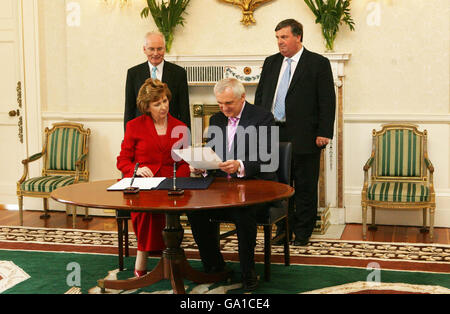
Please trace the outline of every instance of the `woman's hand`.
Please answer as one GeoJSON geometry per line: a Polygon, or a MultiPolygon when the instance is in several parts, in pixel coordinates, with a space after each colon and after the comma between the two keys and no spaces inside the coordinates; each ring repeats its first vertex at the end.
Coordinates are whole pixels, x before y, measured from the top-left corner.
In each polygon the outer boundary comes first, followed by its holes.
{"type": "Polygon", "coordinates": [[[205,173],[206,171],[207,170],[194,168],[191,166],[189,166],[190,172],[196,175],[200,175],[205,173]]]}
{"type": "Polygon", "coordinates": [[[154,175],[151,170],[147,167],[142,167],[137,169],[136,175],[142,177],[153,177],[154,175]]]}

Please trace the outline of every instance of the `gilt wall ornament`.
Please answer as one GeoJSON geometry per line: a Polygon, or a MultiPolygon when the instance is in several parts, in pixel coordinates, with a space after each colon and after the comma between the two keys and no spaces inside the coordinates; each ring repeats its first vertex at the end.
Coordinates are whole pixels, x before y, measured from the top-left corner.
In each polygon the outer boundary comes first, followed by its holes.
{"type": "Polygon", "coordinates": [[[252,24],[256,23],[256,21],[253,16],[253,13],[256,8],[265,3],[272,1],[273,0],[220,0],[220,1],[228,3],[239,6],[242,9],[243,13],[243,17],[241,21],[245,26],[248,26],[252,24]]]}

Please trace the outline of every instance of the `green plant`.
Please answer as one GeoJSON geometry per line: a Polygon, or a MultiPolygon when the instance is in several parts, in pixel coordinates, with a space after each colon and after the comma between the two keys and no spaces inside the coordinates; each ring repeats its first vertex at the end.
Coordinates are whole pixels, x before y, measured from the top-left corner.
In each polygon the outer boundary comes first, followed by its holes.
{"type": "Polygon", "coordinates": [[[334,41],[339,29],[339,25],[343,23],[347,24],[352,32],[354,29],[354,22],[350,15],[350,4],[351,0],[304,0],[316,17],[315,23],[321,24],[322,28],[322,33],[326,41],[326,49],[333,52],[334,41]]]}
{"type": "Polygon", "coordinates": [[[147,18],[150,12],[160,32],[164,35],[166,42],[166,48],[167,52],[170,52],[173,40],[173,32],[174,28],[178,25],[184,26],[184,21],[183,14],[190,0],[168,0],[168,3],[164,0],[160,0],[160,4],[157,3],[157,0],[147,0],[147,5],[141,12],[141,18],[147,18]]]}

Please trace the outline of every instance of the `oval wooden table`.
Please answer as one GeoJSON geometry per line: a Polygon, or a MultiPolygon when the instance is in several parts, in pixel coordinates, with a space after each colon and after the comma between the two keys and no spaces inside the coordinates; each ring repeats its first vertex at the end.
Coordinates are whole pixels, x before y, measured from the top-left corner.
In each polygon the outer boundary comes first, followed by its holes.
{"type": "Polygon", "coordinates": [[[187,279],[197,283],[208,283],[222,281],[229,277],[228,273],[207,274],[193,269],[189,264],[181,247],[184,231],[180,223],[180,215],[192,211],[205,211],[213,209],[225,209],[231,207],[255,205],[289,198],[294,194],[294,190],[291,186],[276,182],[260,180],[251,180],[216,178],[206,190],[185,190],[183,195],[177,196],[169,196],[167,190],[140,191],[140,193],[132,195],[117,191],[107,191],[107,188],[117,182],[117,180],[109,180],[75,184],[54,190],[51,194],[51,198],[59,202],[71,205],[96,208],[135,211],[149,211],[153,213],[164,213],[166,217],[166,225],[163,231],[164,242],[166,247],[159,262],[153,270],[144,276],[125,280],[98,280],[98,284],[102,291],[106,289],[125,290],[135,289],[151,285],[163,279],[171,280],[174,293],[185,293],[183,279],[187,279]]]}

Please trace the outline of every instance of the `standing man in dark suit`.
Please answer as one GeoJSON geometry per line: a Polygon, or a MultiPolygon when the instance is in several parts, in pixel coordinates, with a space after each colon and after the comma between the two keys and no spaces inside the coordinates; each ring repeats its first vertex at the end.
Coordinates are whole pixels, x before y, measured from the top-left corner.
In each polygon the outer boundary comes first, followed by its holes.
{"type": "MultiPolygon", "coordinates": [[[[325,147],[333,136],[335,113],[335,92],[332,72],[329,60],[321,55],[309,51],[302,46],[303,34],[303,28],[301,24],[292,18],[279,23],[275,30],[280,52],[265,59],[260,79],[255,96],[255,105],[261,106],[274,113],[276,124],[280,129],[280,141],[289,141],[293,143],[293,170],[295,189],[295,211],[290,214],[290,225],[295,237],[294,245],[302,246],[307,244],[315,226],[317,213],[318,193],[318,185],[321,149],[325,147]]],[[[284,228],[280,224],[277,228],[284,228]]]]}
{"type": "Polygon", "coordinates": [[[139,90],[144,83],[149,78],[158,79],[167,84],[172,96],[169,111],[172,116],[183,122],[190,128],[190,115],[189,98],[186,71],[180,66],[164,60],[166,48],[164,35],[158,32],[148,32],[145,37],[145,43],[143,47],[144,54],[147,56],[148,61],[133,67],[129,69],[127,73],[124,118],[124,130],[126,127],[127,122],[141,115],[140,111],[137,108],[136,101],[139,90]]]}
{"type": "MultiPolygon", "coordinates": [[[[249,179],[254,178],[277,181],[276,173],[263,166],[269,164],[271,160],[263,160],[261,154],[266,154],[271,158],[275,158],[271,153],[271,137],[271,129],[274,125],[274,118],[270,112],[246,102],[245,97],[245,89],[241,82],[233,78],[220,80],[213,89],[221,112],[212,115],[208,129],[208,143],[225,162],[219,164],[220,169],[216,170],[214,175],[223,177],[249,179]],[[267,147],[267,152],[261,152],[261,146],[267,147]]],[[[257,285],[257,278],[255,270],[254,251],[256,244],[257,229],[256,224],[256,212],[263,209],[256,206],[249,206],[213,211],[193,213],[189,213],[188,216],[194,238],[198,246],[202,262],[206,272],[219,272],[224,270],[225,264],[219,245],[218,223],[209,221],[213,218],[233,221],[236,226],[238,239],[238,248],[244,289],[248,291],[254,290],[257,285]]]]}

